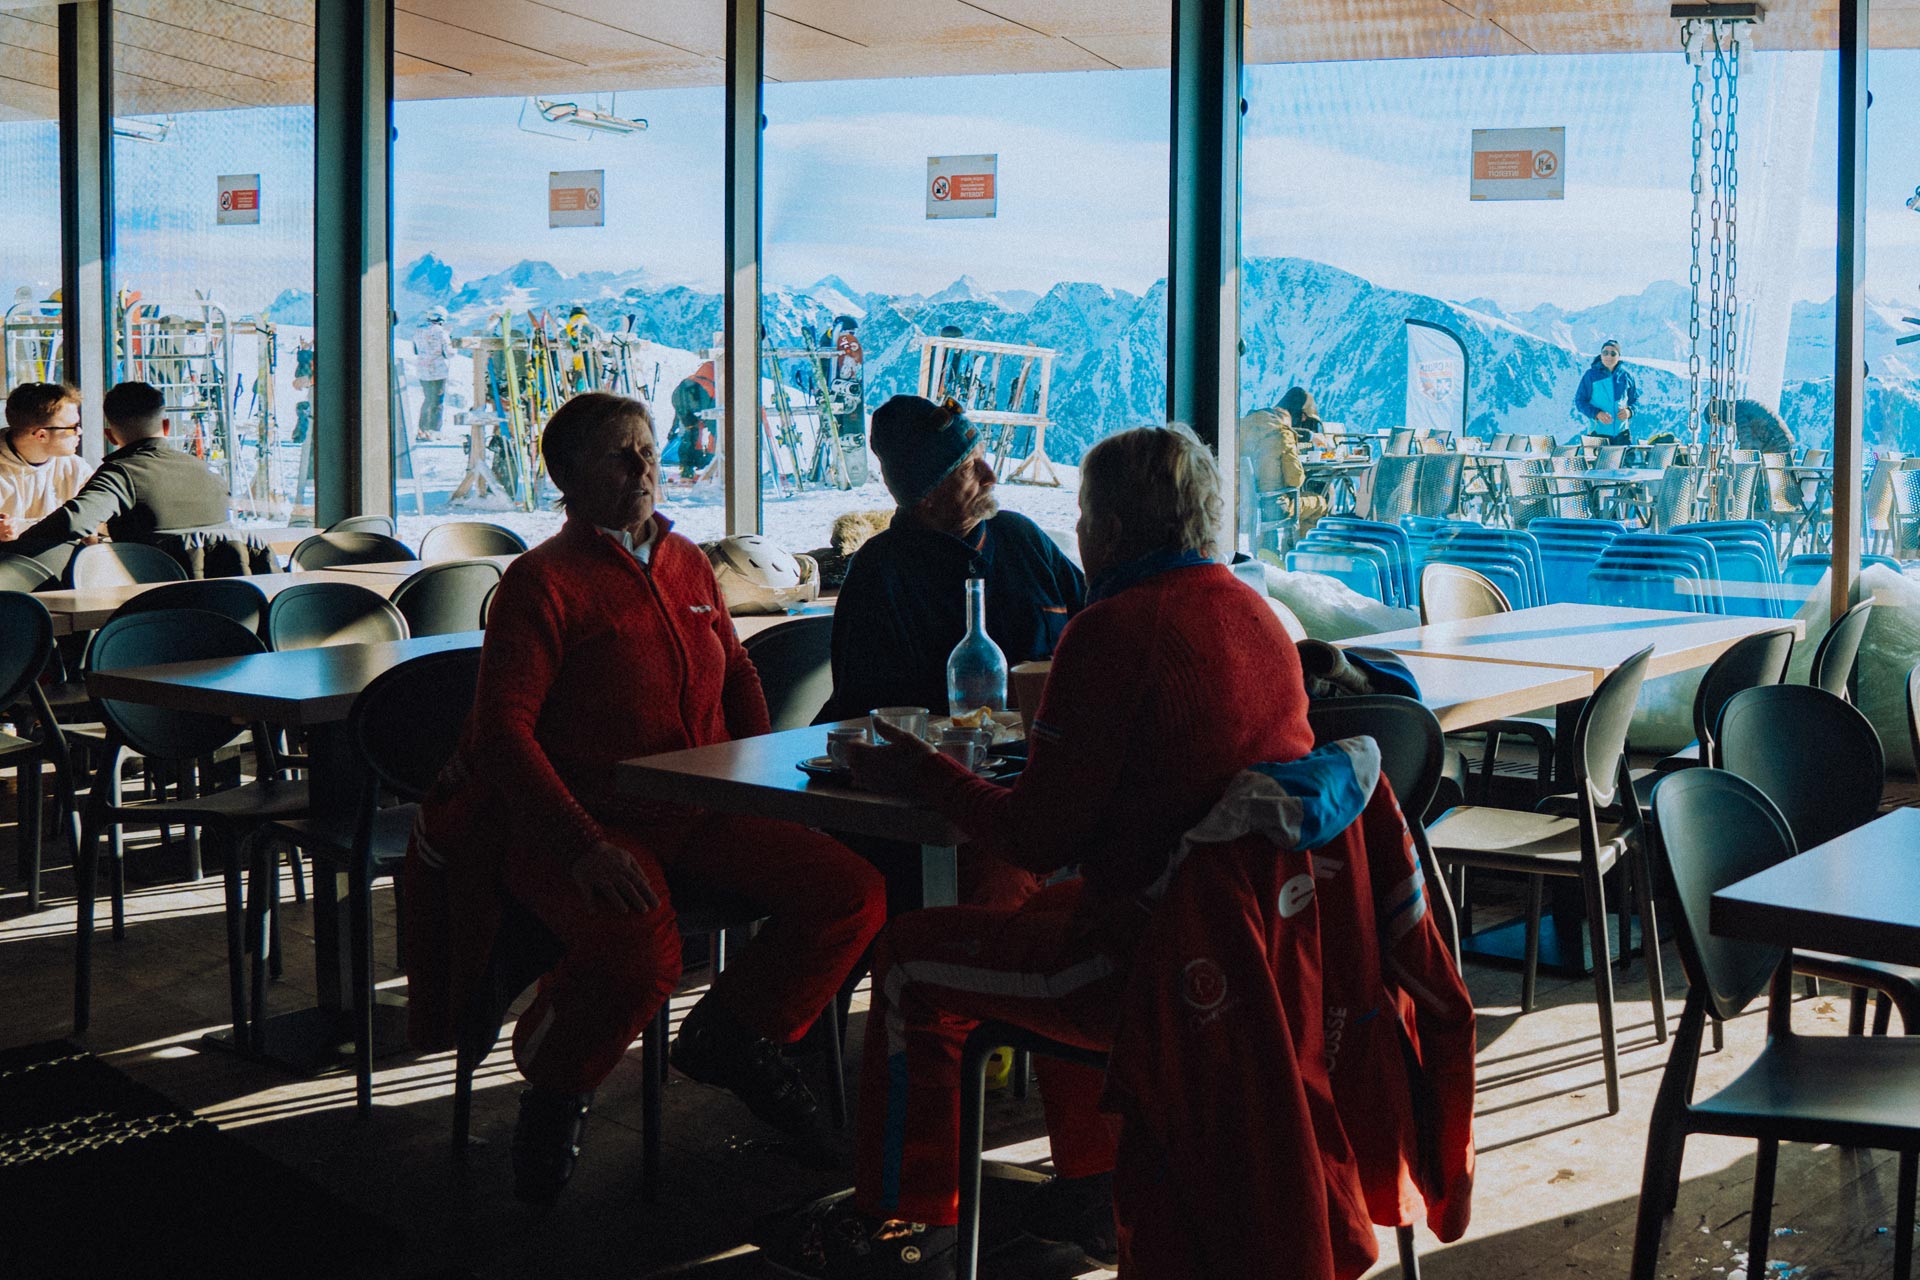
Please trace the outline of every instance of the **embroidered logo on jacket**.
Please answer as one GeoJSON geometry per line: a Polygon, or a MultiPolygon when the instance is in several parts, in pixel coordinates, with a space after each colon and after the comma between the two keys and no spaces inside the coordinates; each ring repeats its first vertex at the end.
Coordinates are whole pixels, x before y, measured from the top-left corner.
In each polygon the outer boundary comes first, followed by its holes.
{"type": "Polygon", "coordinates": [[[696,614],[705,614],[713,612],[713,606],[707,604],[689,605],[689,612],[696,614]]]}

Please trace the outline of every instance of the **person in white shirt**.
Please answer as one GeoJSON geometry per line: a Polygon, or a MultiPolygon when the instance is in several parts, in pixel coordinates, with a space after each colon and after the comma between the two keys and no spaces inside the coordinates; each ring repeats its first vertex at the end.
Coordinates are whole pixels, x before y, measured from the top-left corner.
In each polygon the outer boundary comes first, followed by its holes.
{"type": "Polygon", "coordinates": [[[426,314],[426,325],[412,338],[416,353],[414,372],[423,396],[416,436],[418,440],[429,441],[437,438],[441,425],[442,399],[448,372],[448,358],[454,346],[447,330],[447,314],[436,306],[426,314]]]}
{"type": "Polygon", "coordinates": [[[80,490],[93,471],[93,465],[80,455],[79,395],[75,389],[60,383],[28,382],[13,388],[5,403],[6,432],[0,439],[0,541],[10,542],[29,527],[64,504],[80,490]]]}

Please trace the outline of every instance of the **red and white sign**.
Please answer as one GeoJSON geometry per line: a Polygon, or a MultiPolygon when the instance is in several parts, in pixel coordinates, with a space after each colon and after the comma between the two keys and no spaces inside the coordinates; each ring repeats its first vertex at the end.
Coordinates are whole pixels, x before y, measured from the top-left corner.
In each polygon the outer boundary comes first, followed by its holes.
{"type": "Polygon", "coordinates": [[[959,218],[989,218],[997,216],[997,154],[929,157],[927,162],[926,217],[930,219],[959,218]]]}
{"type": "Polygon", "coordinates": [[[259,224],[260,220],[260,183],[258,174],[222,175],[217,178],[217,225],[259,224]]]}
{"type": "Polygon", "coordinates": [[[548,212],[550,228],[571,227],[604,227],[604,170],[585,171],[554,171],[549,173],[548,212]]]}
{"type": "Polygon", "coordinates": [[[1564,172],[1566,151],[1564,127],[1515,129],[1477,129],[1472,132],[1471,200],[1521,200],[1564,199],[1565,190],[1564,172]]]}

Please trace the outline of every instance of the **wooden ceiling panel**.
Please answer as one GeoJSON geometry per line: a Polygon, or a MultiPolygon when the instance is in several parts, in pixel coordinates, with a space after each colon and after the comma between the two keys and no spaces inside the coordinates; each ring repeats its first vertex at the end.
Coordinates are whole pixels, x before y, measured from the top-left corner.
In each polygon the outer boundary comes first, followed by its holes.
{"type": "Polygon", "coordinates": [[[873,79],[933,76],[1005,74],[1011,52],[1022,71],[1059,72],[1112,69],[1110,62],[1068,41],[1030,34],[1013,41],[930,43],[910,49],[795,49],[777,55],[770,46],[766,64],[768,79],[782,82],[873,79]]]}
{"type": "MultiPolygon", "coordinates": [[[[765,0],[768,14],[845,38],[849,42],[871,48],[894,48],[905,52],[922,43],[996,42],[1004,38],[1037,34],[991,11],[993,0],[980,0],[979,5],[958,0],[912,0],[906,4],[888,0],[765,0]]],[[[1117,0],[1116,8],[1138,7],[1140,0],[1117,0]]]]}
{"type": "Polygon", "coordinates": [[[615,0],[529,0],[540,8],[561,8],[697,56],[723,60],[725,47],[725,5],[718,0],[615,0]]]}
{"type": "Polygon", "coordinates": [[[396,23],[403,12],[413,19],[424,19],[459,30],[478,33],[515,47],[528,48],[584,65],[646,57],[683,60],[690,56],[622,27],[582,15],[558,4],[535,3],[530,0],[398,0],[395,10],[396,23]]]}
{"type": "Polygon", "coordinates": [[[140,44],[189,57],[233,59],[231,65],[246,66],[250,56],[290,59],[311,64],[315,53],[311,3],[276,3],[272,0],[117,0],[115,32],[116,42],[141,30],[140,44]]]}

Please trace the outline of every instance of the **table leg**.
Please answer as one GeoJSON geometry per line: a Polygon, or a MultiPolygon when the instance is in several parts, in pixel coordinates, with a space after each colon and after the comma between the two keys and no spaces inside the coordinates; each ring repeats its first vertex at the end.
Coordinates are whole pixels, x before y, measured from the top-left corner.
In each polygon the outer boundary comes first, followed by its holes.
{"type": "Polygon", "coordinates": [[[955,846],[922,844],[921,849],[922,907],[952,906],[958,904],[957,855],[955,846]]]}

